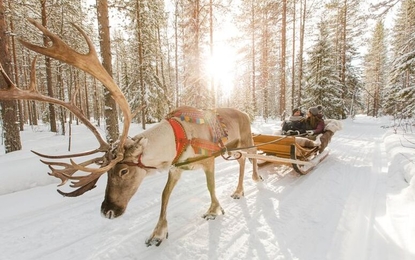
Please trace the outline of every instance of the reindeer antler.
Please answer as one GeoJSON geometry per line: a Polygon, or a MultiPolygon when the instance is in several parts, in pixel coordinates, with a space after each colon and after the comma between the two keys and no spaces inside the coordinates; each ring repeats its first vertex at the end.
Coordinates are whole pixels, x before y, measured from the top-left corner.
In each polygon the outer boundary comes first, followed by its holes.
{"type": "MultiPolygon", "coordinates": [[[[51,46],[45,47],[35,45],[22,40],[19,40],[25,47],[36,52],[56,59],[78,68],[90,74],[103,83],[119,106],[124,116],[124,122],[123,131],[120,137],[116,157],[103,164],[101,163],[105,161],[104,156],[96,158],[77,164],[71,159],[70,163],[41,161],[49,166],[52,172],[49,174],[58,178],[63,182],[59,185],[65,184],[69,178],[72,182],[71,187],[79,188],[73,192],[69,193],[58,192],[66,196],[78,196],[95,187],[95,183],[101,175],[111,169],[115,164],[123,159],[124,147],[132,117],[128,102],[113,79],[104,68],[100,62],[92,42],[81,28],[72,23],[72,24],[82,35],[86,41],[89,48],[88,53],[84,54],[79,53],[71,48],[56,35],[49,31],[39,23],[32,19],[27,20],[38,28],[46,36],[51,40],[51,46]],[[90,174],[83,176],[73,176],[78,171],[83,171],[90,174]],[[101,168],[90,168],[89,165],[94,163],[101,164],[101,168]],[[58,169],[52,166],[62,167],[62,169],[58,169]]],[[[34,153],[42,157],[52,159],[72,158],[82,156],[89,155],[100,152],[109,152],[110,146],[102,137],[98,131],[90,121],[86,118],[82,112],[73,102],[67,102],[47,96],[43,95],[37,91],[36,86],[35,67],[36,57],[32,63],[29,90],[24,90],[19,88],[13,83],[0,65],[0,71],[8,85],[8,89],[4,90],[0,90],[0,99],[7,100],[33,100],[51,103],[65,107],[81,120],[96,137],[100,145],[97,149],[81,153],[53,156],[42,154],[35,152],[34,153]]]]}

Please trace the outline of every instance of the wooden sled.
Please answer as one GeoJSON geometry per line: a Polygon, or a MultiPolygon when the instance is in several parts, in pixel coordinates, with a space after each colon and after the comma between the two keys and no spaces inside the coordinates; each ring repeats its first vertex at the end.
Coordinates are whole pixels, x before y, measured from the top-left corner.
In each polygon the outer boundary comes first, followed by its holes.
{"type": "Polygon", "coordinates": [[[319,154],[319,147],[304,147],[300,145],[294,136],[272,135],[264,135],[261,134],[253,136],[254,143],[260,153],[254,154],[249,154],[245,152],[242,152],[242,156],[249,158],[253,158],[264,161],[273,163],[290,165],[294,170],[300,174],[305,175],[313,169],[323,160],[327,157],[328,151],[326,150],[319,154]]]}

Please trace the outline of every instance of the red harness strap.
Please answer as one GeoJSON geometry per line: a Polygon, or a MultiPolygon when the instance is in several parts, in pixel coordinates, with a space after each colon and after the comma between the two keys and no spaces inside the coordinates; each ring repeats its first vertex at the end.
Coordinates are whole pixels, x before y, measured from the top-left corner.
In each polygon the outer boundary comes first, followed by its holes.
{"type": "Polygon", "coordinates": [[[142,155],[141,153],[138,157],[138,161],[137,163],[131,162],[120,162],[129,166],[136,166],[140,168],[147,169],[156,169],[156,167],[151,166],[147,166],[142,163],[141,160],[142,155]]]}
{"type": "Polygon", "coordinates": [[[176,156],[173,161],[172,164],[173,164],[177,161],[189,144],[189,141],[183,127],[178,120],[177,120],[173,118],[169,118],[168,121],[172,127],[174,132],[176,144],[176,156]]]}
{"type": "Polygon", "coordinates": [[[191,141],[191,145],[193,148],[195,152],[195,153],[210,156],[215,152],[217,152],[221,150],[221,148],[218,143],[214,143],[210,141],[198,138],[193,138],[191,141]]]}

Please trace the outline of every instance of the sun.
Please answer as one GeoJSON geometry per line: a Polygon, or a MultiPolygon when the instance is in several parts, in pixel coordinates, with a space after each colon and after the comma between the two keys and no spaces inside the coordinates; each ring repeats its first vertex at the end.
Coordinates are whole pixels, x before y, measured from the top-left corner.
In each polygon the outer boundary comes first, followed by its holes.
{"type": "Polygon", "coordinates": [[[236,54],[235,49],[231,46],[223,44],[219,44],[214,47],[214,51],[212,56],[208,59],[206,64],[207,68],[207,72],[213,81],[215,87],[215,91],[220,91],[224,95],[229,96],[232,90],[234,82],[236,61],[236,54]]]}

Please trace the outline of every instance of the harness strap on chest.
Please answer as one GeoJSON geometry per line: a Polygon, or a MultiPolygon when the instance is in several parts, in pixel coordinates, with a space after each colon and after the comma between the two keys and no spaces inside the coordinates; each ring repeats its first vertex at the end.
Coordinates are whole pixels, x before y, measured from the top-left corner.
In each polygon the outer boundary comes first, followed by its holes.
{"type": "Polygon", "coordinates": [[[173,118],[169,118],[168,121],[172,127],[174,133],[176,145],[176,155],[172,163],[173,164],[177,163],[176,162],[182,154],[189,144],[189,139],[188,141],[186,133],[180,122],[177,120],[173,118]]]}

